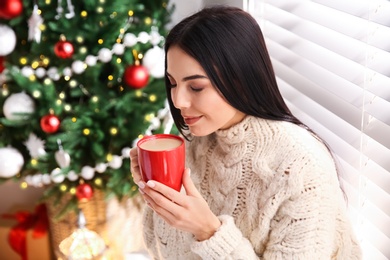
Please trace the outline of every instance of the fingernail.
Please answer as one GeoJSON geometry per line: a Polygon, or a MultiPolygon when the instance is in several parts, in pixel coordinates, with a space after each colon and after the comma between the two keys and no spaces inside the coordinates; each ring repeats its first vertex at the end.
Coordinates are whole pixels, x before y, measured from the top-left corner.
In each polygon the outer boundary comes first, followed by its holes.
{"type": "Polygon", "coordinates": [[[141,194],[145,194],[145,193],[140,187],[138,190],[141,194]]]}
{"type": "Polygon", "coordinates": [[[188,176],[191,176],[191,169],[188,169],[188,176]]]}
{"type": "Polygon", "coordinates": [[[155,187],[155,183],[153,181],[149,181],[145,184],[148,186],[152,188],[155,187]]]}
{"type": "Polygon", "coordinates": [[[144,189],[145,187],[145,185],[143,181],[141,181],[136,184],[140,187],[138,188],[144,189]]]}

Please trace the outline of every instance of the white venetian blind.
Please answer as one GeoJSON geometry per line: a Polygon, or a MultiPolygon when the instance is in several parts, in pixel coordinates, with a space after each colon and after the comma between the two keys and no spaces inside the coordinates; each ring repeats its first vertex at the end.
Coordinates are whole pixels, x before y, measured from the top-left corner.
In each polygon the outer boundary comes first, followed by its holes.
{"type": "Polygon", "coordinates": [[[349,212],[356,233],[361,243],[365,260],[390,260],[390,1],[384,0],[245,0],[244,6],[258,21],[263,31],[272,60],[282,94],[294,114],[326,140],[334,152],[340,167],[341,182],[348,197],[349,212]]]}

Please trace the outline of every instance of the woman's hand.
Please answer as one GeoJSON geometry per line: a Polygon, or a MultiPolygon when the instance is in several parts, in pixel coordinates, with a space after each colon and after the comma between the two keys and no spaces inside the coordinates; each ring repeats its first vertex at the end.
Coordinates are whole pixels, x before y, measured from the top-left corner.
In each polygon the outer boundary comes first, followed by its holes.
{"type": "Polygon", "coordinates": [[[207,203],[202,197],[194,185],[190,177],[190,169],[186,169],[183,175],[183,185],[187,194],[178,192],[175,190],[156,181],[148,181],[146,185],[147,186],[139,185],[140,191],[148,205],[150,207],[170,225],[180,230],[192,233],[198,241],[209,239],[217,230],[221,224],[220,220],[212,213],[207,203]]]}
{"type": "Polygon", "coordinates": [[[140,171],[138,159],[138,152],[136,147],[135,147],[130,150],[130,158],[131,168],[131,172],[133,179],[134,183],[139,186],[145,186],[145,184],[143,183],[140,171]]]}

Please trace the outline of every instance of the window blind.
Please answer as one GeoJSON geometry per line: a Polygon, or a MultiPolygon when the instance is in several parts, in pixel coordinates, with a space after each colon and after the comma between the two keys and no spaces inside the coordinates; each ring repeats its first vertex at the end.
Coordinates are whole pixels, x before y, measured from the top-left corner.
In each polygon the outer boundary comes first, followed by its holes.
{"type": "Polygon", "coordinates": [[[323,138],[330,146],[338,163],[342,185],[348,198],[348,208],[355,232],[362,246],[364,259],[390,260],[390,1],[382,0],[246,0],[243,7],[256,18],[263,31],[277,77],[279,86],[287,104],[295,115],[323,138]]]}

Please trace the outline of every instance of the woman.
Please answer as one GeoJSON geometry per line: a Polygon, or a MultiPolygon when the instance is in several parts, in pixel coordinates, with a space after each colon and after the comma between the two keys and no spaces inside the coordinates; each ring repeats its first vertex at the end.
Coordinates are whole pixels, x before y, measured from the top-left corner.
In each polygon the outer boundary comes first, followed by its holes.
{"type": "Polygon", "coordinates": [[[140,177],[136,148],[130,152],[133,177],[148,206],[144,215],[144,238],[152,259],[340,259],[361,259],[360,250],[346,214],[346,208],[334,161],[328,149],[318,137],[291,114],[280,94],[261,31],[256,21],[247,13],[238,8],[218,6],[206,8],[182,21],[171,30],[166,40],[166,82],[167,94],[172,114],[177,127],[187,140],[187,166],[183,178],[183,189],[180,193],[156,181],[143,182],[140,177]]]}

